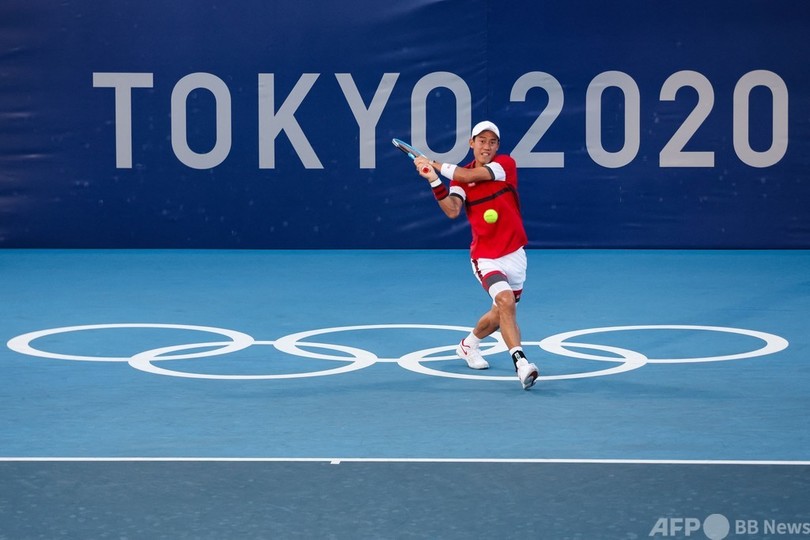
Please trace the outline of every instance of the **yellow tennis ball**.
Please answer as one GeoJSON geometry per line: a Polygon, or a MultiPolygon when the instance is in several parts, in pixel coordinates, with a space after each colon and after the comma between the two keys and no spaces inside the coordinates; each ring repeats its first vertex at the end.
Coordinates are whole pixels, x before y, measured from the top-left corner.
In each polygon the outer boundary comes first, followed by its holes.
{"type": "Polygon", "coordinates": [[[498,214],[496,210],[492,209],[489,209],[484,212],[483,217],[486,223],[492,224],[495,223],[498,219],[498,214]]]}

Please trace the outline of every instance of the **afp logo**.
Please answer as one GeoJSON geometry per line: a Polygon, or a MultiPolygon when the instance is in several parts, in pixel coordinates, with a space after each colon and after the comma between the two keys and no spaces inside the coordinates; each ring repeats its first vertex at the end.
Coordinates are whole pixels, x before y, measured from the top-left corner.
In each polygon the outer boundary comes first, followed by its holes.
{"type": "Polygon", "coordinates": [[[700,519],[692,517],[675,517],[659,518],[649,533],[649,537],[673,538],[690,537],[695,533],[702,531],[706,538],[710,540],[722,540],[726,538],[730,531],[730,522],[723,514],[712,514],[707,517],[701,523],[700,519]]]}

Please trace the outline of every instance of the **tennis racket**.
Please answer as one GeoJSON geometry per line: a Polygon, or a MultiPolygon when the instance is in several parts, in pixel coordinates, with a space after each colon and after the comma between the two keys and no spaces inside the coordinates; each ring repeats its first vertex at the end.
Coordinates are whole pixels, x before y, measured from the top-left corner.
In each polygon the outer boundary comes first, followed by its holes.
{"type": "MultiPolygon", "coordinates": [[[[423,153],[413,147],[409,144],[399,139],[395,138],[392,141],[393,145],[399,149],[404,153],[414,160],[418,157],[426,157],[423,153]]],[[[428,173],[432,169],[429,167],[423,167],[422,170],[423,173],[428,173]]]]}

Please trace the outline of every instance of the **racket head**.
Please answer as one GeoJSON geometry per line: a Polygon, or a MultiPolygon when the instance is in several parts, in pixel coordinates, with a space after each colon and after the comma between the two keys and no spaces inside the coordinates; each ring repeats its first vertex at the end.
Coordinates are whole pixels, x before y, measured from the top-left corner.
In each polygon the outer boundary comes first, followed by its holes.
{"type": "Polygon", "coordinates": [[[425,155],[419,151],[409,144],[399,139],[396,138],[392,139],[393,146],[394,145],[406,154],[413,159],[425,155]]]}

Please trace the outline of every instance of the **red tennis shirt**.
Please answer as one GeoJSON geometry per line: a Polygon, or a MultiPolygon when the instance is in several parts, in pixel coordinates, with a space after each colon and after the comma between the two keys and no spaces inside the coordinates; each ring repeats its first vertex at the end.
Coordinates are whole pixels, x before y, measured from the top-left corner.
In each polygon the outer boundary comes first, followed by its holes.
{"type": "MultiPolygon", "coordinates": [[[[490,171],[492,180],[469,183],[461,183],[454,180],[450,182],[450,193],[461,198],[465,204],[466,213],[472,229],[471,258],[498,258],[513,252],[526,245],[528,241],[521,215],[517,187],[517,167],[513,158],[505,154],[498,154],[486,166],[490,171]],[[499,216],[495,223],[487,223],[484,219],[484,213],[493,208],[499,216]]],[[[473,169],[474,161],[463,167],[473,169]]]]}

